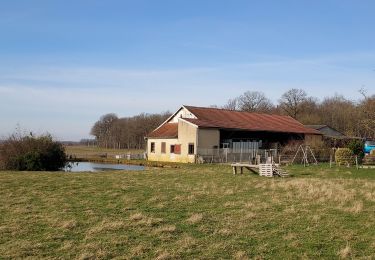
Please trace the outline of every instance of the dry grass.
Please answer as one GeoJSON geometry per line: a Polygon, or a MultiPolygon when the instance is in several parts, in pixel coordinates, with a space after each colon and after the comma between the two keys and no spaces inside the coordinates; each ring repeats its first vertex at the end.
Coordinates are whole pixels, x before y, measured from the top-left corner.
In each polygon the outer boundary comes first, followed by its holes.
{"type": "Polygon", "coordinates": [[[201,213],[197,213],[199,214],[194,214],[190,216],[187,220],[189,223],[193,224],[200,223],[198,222],[202,221],[203,217],[203,214],[201,213]]]}
{"type": "Polygon", "coordinates": [[[350,246],[349,245],[348,243],[346,246],[347,247],[345,247],[338,252],[338,256],[342,259],[346,259],[350,257],[352,253],[352,250],[350,246]]]}
{"type": "Polygon", "coordinates": [[[69,173],[22,173],[0,172],[0,258],[11,259],[23,258],[94,259],[124,258],[179,259],[201,258],[208,259],[225,258],[244,259],[301,258],[310,259],[327,258],[374,258],[375,221],[373,215],[375,208],[375,171],[358,171],[349,169],[305,168],[293,167],[289,169],[295,177],[282,179],[269,179],[247,174],[234,176],[228,166],[194,166],[188,165],[180,169],[152,169],[142,172],[69,173]]]}

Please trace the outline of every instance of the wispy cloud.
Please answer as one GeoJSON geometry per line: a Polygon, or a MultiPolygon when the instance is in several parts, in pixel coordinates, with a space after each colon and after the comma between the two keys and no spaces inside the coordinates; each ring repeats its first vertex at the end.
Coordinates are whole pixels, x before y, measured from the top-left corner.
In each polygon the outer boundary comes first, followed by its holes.
{"type": "Polygon", "coordinates": [[[69,66],[43,67],[21,67],[14,69],[9,68],[0,70],[0,117],[5,124],[0,125],[0,135],[11,131],[18,122],[33,130],[48,131],[56,134],[60,139],[77,139],[88,136],[91,125],[104,113],[114,112],[121,116],[128,116],[142,112],[158,112],[175,109],[182,104],[208,105],[225,103],[227,99],[238,95],[247,90],[259,90],[264,92],[275,101],[289,88],[302,88],[307,90],[310,95],[321,97],[341,93],[353,99],[359,98],[358,89],[364,84],[370,91],[375,84],[375,74],[371,66],[374,54],[353,54],[303,59],[280,59],[243,63],[175,69],[147,69],[141,70],[100,67],[69,66]]]}

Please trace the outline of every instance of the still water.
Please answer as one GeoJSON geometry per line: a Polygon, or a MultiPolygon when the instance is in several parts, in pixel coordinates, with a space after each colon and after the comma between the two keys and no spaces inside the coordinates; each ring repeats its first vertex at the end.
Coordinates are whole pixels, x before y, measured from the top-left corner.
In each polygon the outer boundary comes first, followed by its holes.
{"type": "Polygon", "coordinates": [[[64,171],[71,172],[92,172],[109,171],[118,170],[137,171],[143,170],[146,168],[143,166],[134,165],[114,164],[95,163],[89,162],[73,162],[69,164],[71,165],[70,166],[65,168],[64,171]]]}

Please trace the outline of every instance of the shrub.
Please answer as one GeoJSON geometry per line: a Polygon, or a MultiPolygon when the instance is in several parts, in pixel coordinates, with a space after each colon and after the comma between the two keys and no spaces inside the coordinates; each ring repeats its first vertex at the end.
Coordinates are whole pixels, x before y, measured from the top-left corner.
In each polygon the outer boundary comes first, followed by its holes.
{"type": "Polygon", "coordinates": [[[349,148],[352,152],[354,155],[358,156],[359,161],[363,161],[362,160],[364,157],[364,143],[360,140],[353,140],[348,143],[347,148],[349,148]]]}
{"type": "Polygon", "coordinates": [[[347,165],[351,165],[355,164],[355,160],[354,156],[352,152],[349,148],[338,148],[335,154],[335,160],[337,164],[342,165],[340,164],[347,165]]]}
{"type": "Polygon", "coordinates": [[[0,167],[7,170],[32,171],[56,171],[62,169],[67,163],[65,151],[61,143],[54,141],[49,134],[39,136],[16,134],[15,133],[1,144],[0,155],[0,167]]]}

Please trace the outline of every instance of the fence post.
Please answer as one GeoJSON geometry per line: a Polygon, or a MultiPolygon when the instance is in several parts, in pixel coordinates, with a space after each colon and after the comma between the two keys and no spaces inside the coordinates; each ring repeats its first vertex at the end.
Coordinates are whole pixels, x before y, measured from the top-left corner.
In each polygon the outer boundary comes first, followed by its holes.
{"type": "Polygon", "coordinates": [[[332,154],[330,154],[330,168],[332,168],[332,154]]]}
{"type": "Polygon", "coordinates": [[[355,157],[356,161],[356,165],[357,171],[359,169],[358,160],[358,156],[355,157]]]}

